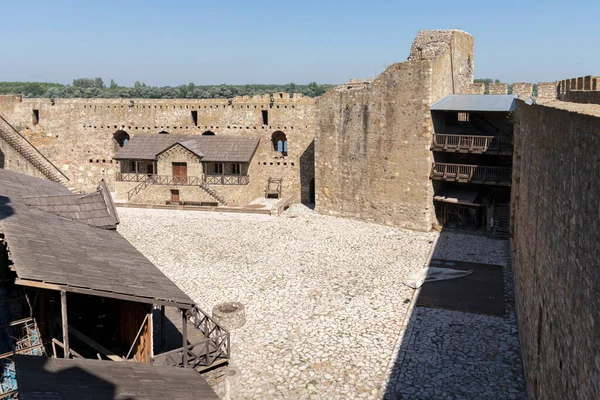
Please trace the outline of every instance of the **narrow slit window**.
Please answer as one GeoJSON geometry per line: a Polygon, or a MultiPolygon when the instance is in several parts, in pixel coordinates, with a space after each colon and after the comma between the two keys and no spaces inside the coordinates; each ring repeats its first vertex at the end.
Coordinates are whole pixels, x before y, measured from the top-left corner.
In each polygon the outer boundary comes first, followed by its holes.
{"type": "Polygon", "coordinates": [[[262,124],[264,125],[268,125],[268,110],[263,110],[261,111],[262,115],[262,124]]]}
{"type": "Polygon", "coordinates": [[[39,121],[39,110],[37,109],[33,109],[32,117],[32,121],[33,125],[38,125],[39,121]]]}
{"type": "Polygon", "coordinates": [[[198,125],[198,112],[194,110],[195,111],[191,111],[192,120],[195,127],[196,126],[198,125]]]}

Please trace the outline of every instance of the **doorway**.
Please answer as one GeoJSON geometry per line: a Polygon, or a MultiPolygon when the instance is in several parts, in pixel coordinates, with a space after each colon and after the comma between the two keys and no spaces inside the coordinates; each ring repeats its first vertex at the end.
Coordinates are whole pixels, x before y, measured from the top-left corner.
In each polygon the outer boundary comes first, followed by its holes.
{"type": "Polygon", "coordinates": [[[181,201],[180,200],[179,190],[170,190],[171,194],[171,204],[177,204],[181,201]]]}
{"type": "Polygon", "coordinates": [[[177,184],[180,183],[185,183],[187,180],[187,163],[183,163],[173,162],[172,167],[173,183],[177,184]]]}

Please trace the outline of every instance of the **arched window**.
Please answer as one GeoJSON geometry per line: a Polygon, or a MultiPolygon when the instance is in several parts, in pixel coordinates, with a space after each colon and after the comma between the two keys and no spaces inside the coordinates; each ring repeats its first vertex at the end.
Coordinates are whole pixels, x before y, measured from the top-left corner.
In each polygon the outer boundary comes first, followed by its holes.
{"type": "Polygon", "coordinates": [[[288,146],[287,139],[286,135],[282,132],[281,131],[277,131],[273,133],[272,138],[273,149],[276,151],[280,152],[283,156],[287,156],[288,146]]]}
{"type": "Polygon", "coordinates": [[[118,146],[119,147],[123,147],[129,141],[130,137],[126,132],[122,130],[119,130],[113,134],[113,138],[116,144],[115,147],[115,151],[117,148],[117,144],[118,146]]]}
{"type": "Polygon", "coordinates": [[[215,133],[211,131],[206,131],[202,133],[202,135],[207,136],[215,136],[215,133]]]}

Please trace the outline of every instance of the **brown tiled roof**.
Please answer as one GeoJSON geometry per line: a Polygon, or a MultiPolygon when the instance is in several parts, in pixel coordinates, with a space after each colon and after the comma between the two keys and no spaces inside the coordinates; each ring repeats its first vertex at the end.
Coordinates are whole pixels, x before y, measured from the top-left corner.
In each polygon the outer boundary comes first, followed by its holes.
{"type": "Polygon", "coordinates": [[[156,156],[178,143],[200,157],[202,162],[250,162],[257,148],[259,140],[255,138],[228,136],[214,136],[163,134],[161,135],[143,135],[135,135],[113,158],[119,160],[125,159],[138,160],[156,160],[156,156]]]}
{"type": "Polygon", "coordinates": [[[41,210],[86,223],[87,224],[106,229],[116,229],[119,219],[114,204],[104,180],[102,180],[96,192],[85,194],[53,195],[45,196],[23,197],[23,202],[29,206],[33,206],[41,210]]]}
{"type": "Polygon", "coordinates": [[[59,184],[0,169],[0,230],[4,233],[18,279],[17,283],[33,286],[40,283],[69,291],[157,304],[171,304],[185,308],[193,304],[192,300],[115,230],[102,229],[27,205],[22,198],[26,196],[51,196],[69,194],[69,190],[59,184]]]}
{"type": "Polygon", "coordinates": [[[108,399],[141,399],[156,400],[169,399],[192,400],[196,399],[215,400],[219,399],[203,377],[193,369],[188,369],[156,365],[151,363],[119,362],[77,358],[73,359],[51,358],[27,355],[17,355],[13,357],[19,394],[19,398],[24,400],[73,399],[103,400],[108,399]]]}

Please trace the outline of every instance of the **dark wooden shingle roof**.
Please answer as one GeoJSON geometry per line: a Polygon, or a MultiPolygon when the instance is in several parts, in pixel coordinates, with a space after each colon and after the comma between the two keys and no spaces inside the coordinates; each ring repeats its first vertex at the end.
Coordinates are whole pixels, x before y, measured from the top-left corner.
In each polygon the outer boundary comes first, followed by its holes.
{"type": "Polygon", "coordinates": [[[165,151],[174,145],[178,143],[200,157],[202,162],[250,162],[258,146],[259,140],[255,138],[228,136],[213,136],[166,134],[160,135],[153,135],[141,134],[133,137],[113,158],[117,160],[127,159],[134,160],[155,160],[157,155],[165,151]]]}
{"type": "Polygon", "coordinates": [[[86,223],[87,224],[106,229],[116,229],[119,219],[114,204],[104,180],[102,180],[96,192],[86,194],[53,195],[43,196],[29,196],[23,197],[23,202],[29,206],[33,206],[41,210],[86,223]]]}
{"type": "Polygon", "coordinates": [[[209,400],[218,400],[218,396],[196,370],[173,367],[159,366],[149,363],[117,362],[104,360],[47,358],[39,356],[15,355],[14,360],[20,400],[64,400],[78,399],[100,400],[109,399],[134,400],[138,399],[157,400],[169,399],[190,400],[200,399],[209,400]]]}
{"type": "Polygon", "coordinates": [[[164,304],[187,308],[194,302],[115,230],[102,229],[27,205],[23,200],[24,196],[47,196],[70,193],[66,188],[59,184],[0,169],[0,229],[5,235],[13,265],[18,277],[17,283],[32,286],[42,284],[69,291],[157,304],[164,304]]]}

